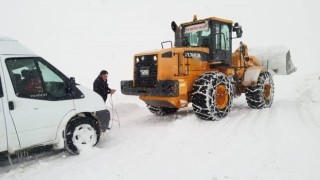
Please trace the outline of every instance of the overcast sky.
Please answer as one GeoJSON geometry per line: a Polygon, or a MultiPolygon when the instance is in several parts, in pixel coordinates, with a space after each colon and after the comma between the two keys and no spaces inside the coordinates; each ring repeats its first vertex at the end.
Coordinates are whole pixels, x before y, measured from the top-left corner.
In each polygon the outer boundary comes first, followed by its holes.
{"type": "MultiPolygon", "coordinates": [[[[18,40],[35,52],[51,62],[69,76],[75,76],[78,82],[90,87],[94,78],[101,69],[108,69],[111,77],[116,74],[117,78],[112,78],[111,83],[118,85],[120,79],[132,79],[132,54],[148,50],[161,49],[161,41],[173,40],[173,33],[170,27],[171,20],[175,20],[178,24],[192,20],[193,15],[197,14],[199,19],[214,16],[229,19],[242,25],[244,32],[242,39],[250,47],[270,45],[283,45],[291,49],[292,58],[299,70],[305,71],[309,68],[320,70],[320,60],[317,53],[320,42],[317,31],[320,30],[319,20],[320,14],[317,9],[320,3],[314,0],[269,0],[265,1],[257,0],[201,0],[162,0],[156,1],[138,0],[132,1],[114,0],[12,0],[0,0],[0,36],[7,36],[18,40]]],[[[233,49],[237,47],[240,40],[235,40],[233,49]]]]}

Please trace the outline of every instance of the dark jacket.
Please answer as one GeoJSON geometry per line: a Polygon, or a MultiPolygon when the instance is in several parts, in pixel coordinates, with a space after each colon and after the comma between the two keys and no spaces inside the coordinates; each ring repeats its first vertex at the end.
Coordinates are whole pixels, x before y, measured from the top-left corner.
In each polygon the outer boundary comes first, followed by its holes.
{"type": "Polygon", "coordinates": [[[105,81],[103,80],[101,76],[98,76],[95,80],[93,84],[93,90],[97,93],[102,97],[105,102],[107,99],[108,94],[112,93],[111,92],[111,90],[108,86],[107,80],[105,81]]]}

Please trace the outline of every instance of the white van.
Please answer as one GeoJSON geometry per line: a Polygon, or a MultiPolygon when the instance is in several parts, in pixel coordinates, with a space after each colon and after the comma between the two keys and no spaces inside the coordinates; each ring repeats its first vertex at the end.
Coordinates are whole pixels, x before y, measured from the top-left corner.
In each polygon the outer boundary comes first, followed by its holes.
{"type": "Polygon", "coordinates": [[[77,155],[82,148],[92,147],[97,144],[100,138],[101,133],[105,131],[108,127],[110,118],[110,114],[105,105],[102,98],[96,93],[86,88],[75,83],[74,78],[69,78],[45,60],[38,56],[16,41],[8,38],[0,38],[0,152],[8,152],[8,154],[12,154],[20,150],[37,146],[48,145],[52,145],[57,149],[65,148],[72,153],[77,155]]]}

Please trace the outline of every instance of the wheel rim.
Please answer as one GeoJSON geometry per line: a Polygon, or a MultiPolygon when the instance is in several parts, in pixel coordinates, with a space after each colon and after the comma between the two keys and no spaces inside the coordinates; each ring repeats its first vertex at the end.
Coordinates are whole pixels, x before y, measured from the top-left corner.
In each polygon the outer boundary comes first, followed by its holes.
{"type": "Polygon", "coordinates": [[[97,135],[95,130],[91,125],[87,124],[81,124],[75,128],[72,139],[73,143],[78,149],[79,150],[81,150],[85,148],[92,147],[96,144],[97,140],[97,135]]]}
{"type": "Polygon", "coordinates": [[[227,89],[225,85],[223,84],[219,84],[221,85],[217,86],[215,94],[216,102],[217,107],[220,109],[225,109],[227,106],[229,98],[227,89]]]}
{"type": "Polygon", "coordinates": [[[264,85],[263,95],[265,100],[269,100],[271,97],[271,85],[268,83],[264,85]]]}

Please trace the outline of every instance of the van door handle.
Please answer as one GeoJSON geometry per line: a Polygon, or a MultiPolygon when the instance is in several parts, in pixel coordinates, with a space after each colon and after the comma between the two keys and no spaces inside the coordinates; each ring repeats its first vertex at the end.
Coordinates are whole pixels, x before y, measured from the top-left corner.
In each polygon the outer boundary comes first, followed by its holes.
{"type": "Polygon", "coordinates": [[[9,110],[14,110],[14,102],[13,101],[9,101],[9,110]]]}

